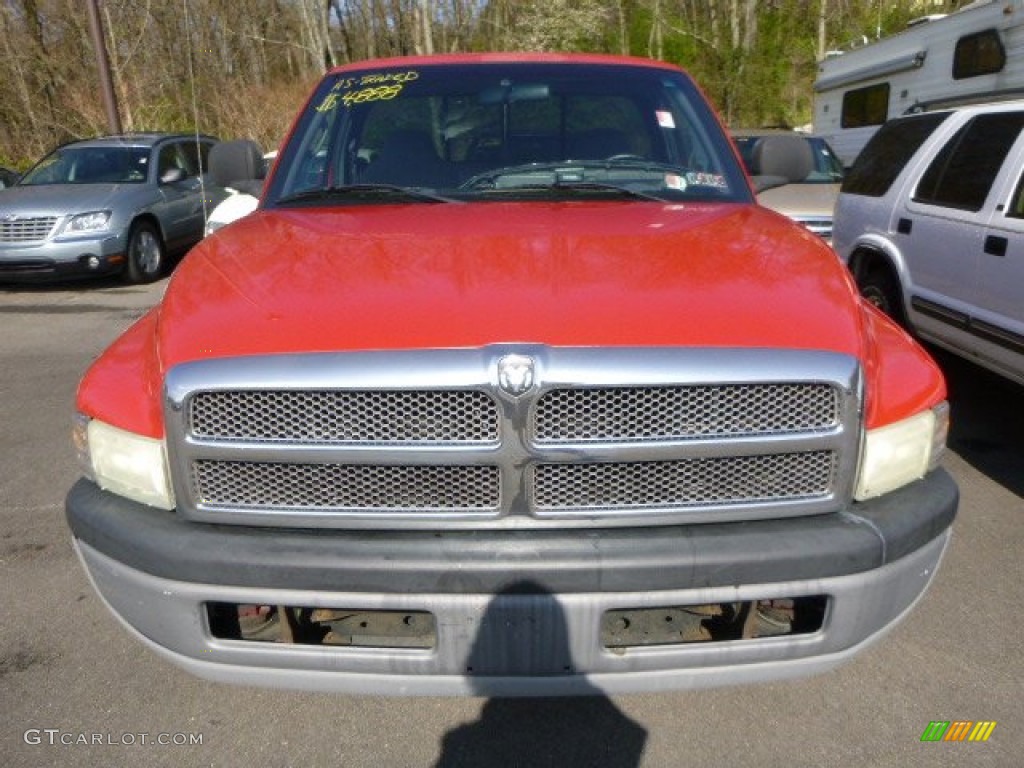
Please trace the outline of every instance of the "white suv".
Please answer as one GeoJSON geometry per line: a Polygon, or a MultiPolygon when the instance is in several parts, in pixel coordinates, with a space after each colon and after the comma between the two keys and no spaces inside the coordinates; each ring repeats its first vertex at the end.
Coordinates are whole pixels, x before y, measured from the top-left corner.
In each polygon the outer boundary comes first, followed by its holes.
{"type": "Polygon", "coordinates": [[[837,252],[849,265],[864,296],[919,336],[1018,382],[1024,383],[1024,156],[1024,101],[904,116],[886,124],[866,146],[843,183],[835,212],[833,243],[837,252]]]}

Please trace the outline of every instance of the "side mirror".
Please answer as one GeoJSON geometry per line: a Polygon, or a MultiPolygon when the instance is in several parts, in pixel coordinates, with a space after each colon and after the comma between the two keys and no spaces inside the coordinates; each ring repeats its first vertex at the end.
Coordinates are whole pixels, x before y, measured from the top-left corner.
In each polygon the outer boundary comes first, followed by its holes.
{"type": "Polygon", "coordinates": [[[177,167],[166,170],[161,176],[160,179],[160,184],[171,184],[182,181],[186,178],[186,174],[185,170],[177,167]]]}

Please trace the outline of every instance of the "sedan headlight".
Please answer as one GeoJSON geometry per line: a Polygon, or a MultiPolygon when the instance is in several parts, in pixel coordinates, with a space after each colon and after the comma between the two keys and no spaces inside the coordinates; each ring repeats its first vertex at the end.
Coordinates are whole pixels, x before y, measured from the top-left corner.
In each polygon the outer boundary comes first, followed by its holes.
{"type": "Polygon", "coordinates": [[[867,431],[864,442],[855,497],[859,501],[879,496],[921,478],[929,471],[937,466],[944,450],[949,426],[949,406],[945,402],[932,409],[891,425],[867,431]]]}
{"type": "Polygon", "coordinates": [[[83,213],[72,216],[65,226],[64,231],[65,234],[74,234],[101,231],[107,229],[112,212],[108,210],[83,213]]]}
{"type": "Polygon", "coordinates": [[[135,434],[78,414],[73,425],[73,440],[79,461],[86,475],[103,489],[145,504],[169,510],[174,508],[174,499],[170,484],[163,441],[135,434]]]}

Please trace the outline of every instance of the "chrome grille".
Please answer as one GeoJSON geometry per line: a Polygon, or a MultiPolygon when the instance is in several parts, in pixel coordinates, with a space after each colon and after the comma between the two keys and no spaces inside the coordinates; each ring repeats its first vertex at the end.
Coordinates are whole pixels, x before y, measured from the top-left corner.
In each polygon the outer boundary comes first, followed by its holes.
{"type": "Polygon", "coordinates": [[[537,405],[535,435],[540,442],[615,441],[634,441],[772,434],[833,429],[838,425],[838,398],[835,388],[826,384],[774,384],[596,389],[560,389],[545,394],[537,405]]]}
{"type": "Polygon", "coordinates": [[[17,217],[0,219],[0,243],[21,243],[45,240],[54,227],[58,219],[54,216],[47,217],[17,217]]]}
{"type": "Polygon", "coordinates": [[[827,240],[831,240],[833,227],[833,220],[828,217],[821,217],[799,216],[795,219],[812,232],[827,240]]]}
{"type": "Polygon", "coordinates": [[[289,509],[372,510],[380,511],[425,510],[496,510],[500,503],[499,470],[493,466],[394,466],[274,463],[219,461],[198,461],[193,464],[194,495],[203,503],[229,507],[277,507],[289,509]]]}
{"type": "Polygon", "coordinates": [[[192,520],[227,524],[398,529],[576,527],[750,520],[827,513],[841,508],[852,496],[861,431],[860,368],[855,358],[825,351],[566,348],[511,343],[478,349],[337,353],[204,360],[176,366],[168,373],[165,417],[172,477],[179,513],[192,520]],[[497,362],[511,353],[533,360],[535,384],[528,392],[513,394],[500,389],[497,362]]]}
{"type": "Polygon", "coordinates": [[[334,443],[357,442],[391,444],[416,443],[492,443],[498,440],[498,413],[495,401],[481,391],[255,391],[201,392],[191,399],[189,409],[189,427],[191,435],[210,440],[242,440],[303,443],[334,443]]]}
{"type": "Polygon", "coordinates": [[[677,507],[739,503],[745,504],[821,497],[831,492],[835,467],[835,455],[828,451],[758,456],[740,456],[672,461],[599,464],[541,464],[535,469],[535,492],[538,509],[545,511],[618,508],[677,507]]]}

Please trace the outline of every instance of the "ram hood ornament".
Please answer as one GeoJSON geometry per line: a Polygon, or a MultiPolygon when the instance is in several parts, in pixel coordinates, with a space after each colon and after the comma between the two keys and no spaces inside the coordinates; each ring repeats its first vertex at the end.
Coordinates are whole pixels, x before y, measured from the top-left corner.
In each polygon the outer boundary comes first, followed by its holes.
{"type": "Polygon", "coordinates": [[[535,380],[535,364],[533,358],[523,355],[511,354],[503,357],[498,361],[497,368],[498,383],[501,390],[514,397],[521,396],[533,387],[535,380]]]}

